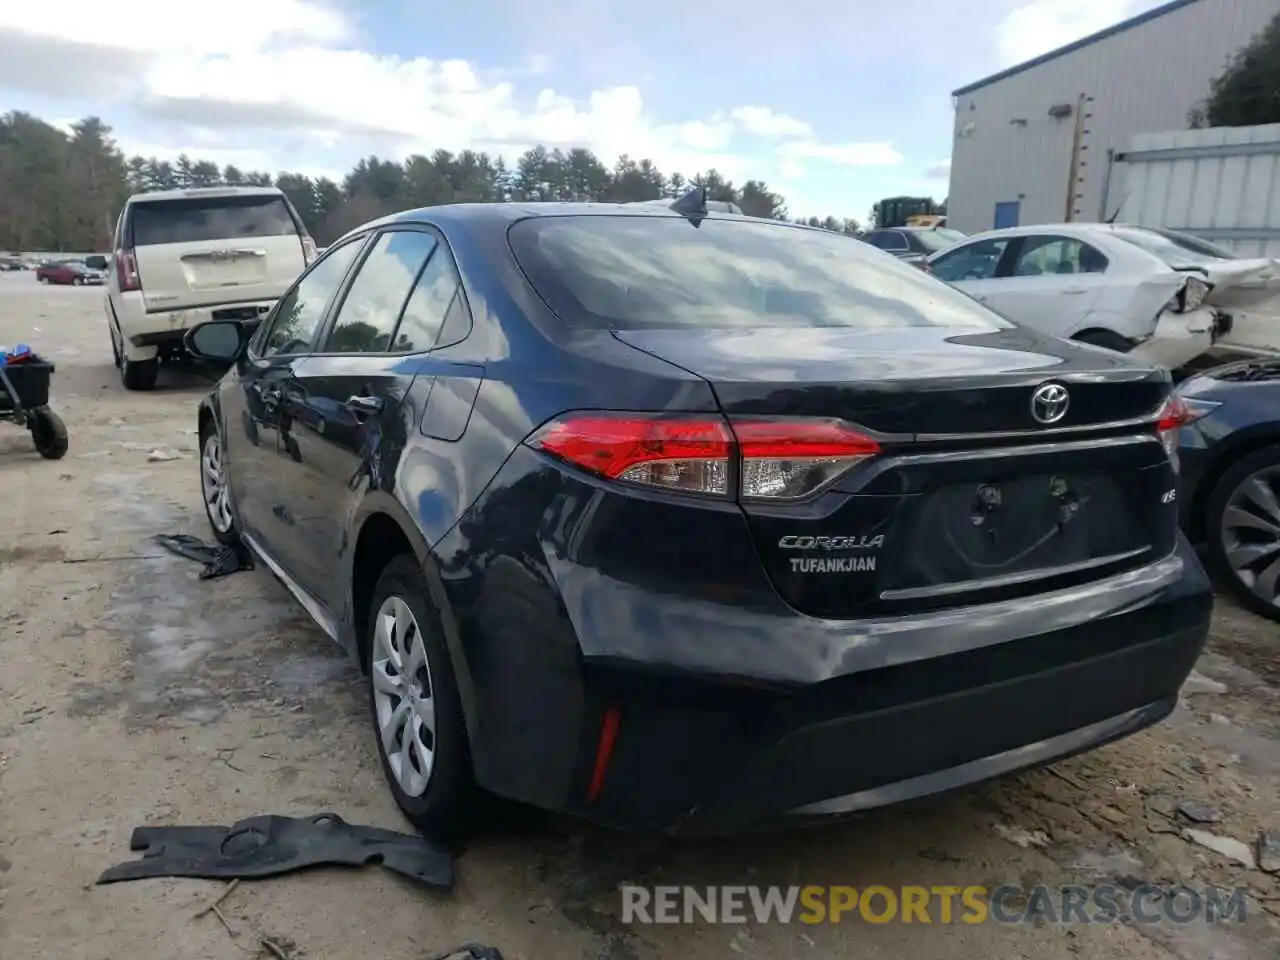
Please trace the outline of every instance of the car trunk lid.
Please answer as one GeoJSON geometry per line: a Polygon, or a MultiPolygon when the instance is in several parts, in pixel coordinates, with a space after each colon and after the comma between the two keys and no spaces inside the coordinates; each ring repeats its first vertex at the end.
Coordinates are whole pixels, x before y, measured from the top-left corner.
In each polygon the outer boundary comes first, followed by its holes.
{"type": "Polygon", "coordinates": [[[1170,393],[1168,373],[1107,351],[1043,337],[1018,328],[978,333],[920,327],[882,333],[829,329],[621,330],[616,338],[707,379],[731,424],[763,418],[835,418],[877,440],[880,452],[853,467],[815,495],[796,502],[740,497],[760,558],[781,596],[810,615],[841,618],[961,605],[1033,594],[1115,574],[1170,552],[1176,532],[1175,473],[1154,419],[1170,393]],[[1045,385],[1058,385],[1069,398],[1061,417],[1048,424],[1036,422],[1032,397],[1045,385]]]}

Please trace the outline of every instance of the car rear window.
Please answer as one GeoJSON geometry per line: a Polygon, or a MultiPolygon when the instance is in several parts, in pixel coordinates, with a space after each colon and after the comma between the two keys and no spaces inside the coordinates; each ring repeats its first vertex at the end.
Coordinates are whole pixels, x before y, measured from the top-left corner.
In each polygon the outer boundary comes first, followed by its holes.
{"type": "Polygon", "coordinates": [[[1235,259],[1235,255],[1197,238],[1168,231],[1129,227],[1118,227],[1113,229],[1116,236],[1158,257],[1168,265],[1174,267],[1196,266],[1225,259],[1235,259]]]}
{"type": "Polygon", "coordinates": [[[1011,324],[968,297],[910,265],[892,259],[856,240],[839,234],[760,221],[705,219],[697,226],[681,217],[593,216],[534,217],[513,224],[508,236],[515,256],[533,286],[558,316],[570,325],[615,329],[666,328],[842,327],[869,330],[908,327],[1005,328],[1011,324]]]}
{"type": "Polygon", "coordinates": [[[298,228],[282,196],[262,195],[261,196],[209,197],[137,202],[131,208],[131,226],[132,242],[135,247],[162,244],[219,241],[240,238],[297,235],[298,228]]]}
{"type": "Polygon", "coordinates": [[[916,235],[929,252],[937,252],[947,248],[962,240],[966,239],[966,235],[960,232],[943,228],[932,229],[916,231],[916,235]]]}

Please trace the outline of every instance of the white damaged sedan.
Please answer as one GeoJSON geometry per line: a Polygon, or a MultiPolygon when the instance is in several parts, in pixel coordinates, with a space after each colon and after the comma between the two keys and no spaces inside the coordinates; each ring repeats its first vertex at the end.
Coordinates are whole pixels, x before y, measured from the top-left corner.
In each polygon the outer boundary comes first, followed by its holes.
{"type": "Polygon", "coordinates": [[[927,263],[934,276],[962,290],[1013,321],[1043,333],[1140,355],[1176,370],[1216,346],[1267,351],[1280,349],[1280,316],[1271,316],[1269,306],[1280,303],[1280,262],[1270,258],[1244,259],[1199,239],[1172,231],[1124,224],[1068,223],[1027,226],[984,232],[932,256],[927,263]]]}

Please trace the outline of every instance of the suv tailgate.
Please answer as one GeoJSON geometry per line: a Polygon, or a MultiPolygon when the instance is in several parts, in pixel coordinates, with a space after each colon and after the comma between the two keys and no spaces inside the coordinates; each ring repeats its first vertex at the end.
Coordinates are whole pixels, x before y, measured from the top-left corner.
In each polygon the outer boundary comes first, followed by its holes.
{"type": "Polygon", "coordinates": [[[159,312],[279,299],[306,265],[301,226],[283,195],[204,195],[196,197],[134,202],[130,207],[127,241],[134,251],[146,312],[159,312]]]}

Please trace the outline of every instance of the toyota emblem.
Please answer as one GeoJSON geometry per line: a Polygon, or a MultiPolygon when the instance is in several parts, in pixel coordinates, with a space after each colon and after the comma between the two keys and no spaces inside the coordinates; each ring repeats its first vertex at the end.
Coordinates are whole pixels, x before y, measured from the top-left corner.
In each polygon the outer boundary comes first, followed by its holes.
{"type": "Polygon", "coordinates": [[[1037,422],[1047,425],[1059,422],[1066,415],[1069,405],[1069,393],[1063,385],[1055,383],[1049,383],[1038,387],[1032,395],[1031,402],[1031,412],[1033,417],[1037,422]]]}

